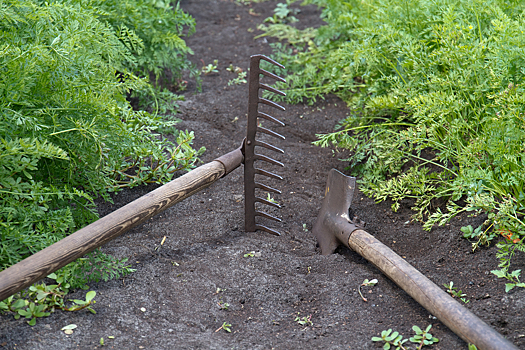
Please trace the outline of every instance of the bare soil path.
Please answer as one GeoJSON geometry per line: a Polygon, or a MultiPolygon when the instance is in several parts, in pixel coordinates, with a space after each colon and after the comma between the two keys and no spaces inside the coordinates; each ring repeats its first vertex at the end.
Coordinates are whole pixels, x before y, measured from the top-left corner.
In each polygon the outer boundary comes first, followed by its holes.
{"type": "MultiPolygon", "coordinates": [[[[280,158],[286,168],[266,168],[283,176],[284,182],[268,182],[284,192],[274,198],[285,207],[273,213],[283,218],[283,224],[269,224],[283,233],[278,238],[262,232],[243,233],[243,168],[238,169],[206,190],[189,198],[105,246],[103,250],[119,257],[129,257],[136,272],[122,279],[89,285],[97,292],[96,315],[86,312],[58,312],[31,327],[24,321],[5,316],[0,318],[0,349],[93,349],[101,347],[99,338],[103,338],[108,349],[382,349],[370,339],[386,329],[393,328],[408,338],[412,334],[411,327],[433,325],[431,333],[441,340],[429,350],[467,349],[467,345],[371,265],[354,252],[341,248],[329,256],[322,256],[311,231],[322,202],[328,172],[332,167],[344,171],[343,154],[312,146],[316,133],[330,132],[347,113],[344,103],[332,96],[314,105],[288,105],[285,112],[270,112],[287,124],[281,128],[271,127],[286,136],[286,141],[270,141],[287,152],[280,158]],[[379,280],[377,286],[364,288],[368,302],[362,301],[357,289],[364,279],[379,280]],[[66,335],[59,329],[73,323],[79,325],[72,335],[66,335]],[[309,316],[314,325],[300,325],[295,319],[309,316]],[[231,325],[231,334],[219,328],[225,322],[231,325]]],[[[231,64],[247,70],[251,54],[271,54],[270,39],[255,39],[257,25],[272,14],[276,3],[270,1],[243,7],[230,0],[183,0],[180,5],[197,20],[197,32],[186,41],[195,53],[192,59],[199,67],[217,60],[219,73],[204,76],[202,92],[196,93],[194,82],[189,84],[185,102],[181,103],[180,127],[196,131],[196,147],[204,146],[208,149],[202,159],[206,163],[236,148],[244,137],[248,93],[246,84],[228,86],[228,81],[237,76],[225,69],[231,64]]],[[[389,203],[376,204],[358,192],[354,195],[353,212],[367,223],[366,229],[440,286],[451,281],[468,296],[466,307],[521,348],[525,350],[525,289],[518,289],[505,294],[503,282],[489,272],[496,267],[495,247],[483,248],[471,254],[471,244],[460,237],[460,226],[480,224],[484,217],[454,219],[450,224],[425,233],[419,224],[411,221],[410,203],[406,202],[396,214],[391,212],[389,203]]],[[[150,191],[150,187],[123,192],[115,196],[115,205],[101,204],[100,213],[104,215],[150,191]]],[[[301,26],[322,25],[317,7],[302,7],[297,17],[301,26]]]]}

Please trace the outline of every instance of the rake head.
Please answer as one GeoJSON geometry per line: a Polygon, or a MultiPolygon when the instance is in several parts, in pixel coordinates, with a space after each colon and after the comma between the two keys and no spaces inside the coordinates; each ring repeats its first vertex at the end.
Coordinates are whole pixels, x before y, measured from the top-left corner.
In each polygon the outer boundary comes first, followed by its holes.
{"type": "Polygon", "coordinates": [[[285,93],[265,84],[259,82],[261,74],[279,81],[286,82],[284,79],[259,67],[261,59],[273,64],[279,67],[284,68],[281,64],[263,55],[255,55],[251,57],[250,66],[249,89],[249,102],[247,126],[247,135],[244,144],[244,175],[245,197],[245,232],[252,232],[260,230],[276,235],[280,235],[280,233],[263,225],[257,225],[255,218],[258,216],[277,221],[282,220],[264,212],[257,210],[255,204],[257,202],[274,207],[280,208],[280,205],[256,195],[256,188],[265,191],[280,194],[280,191],[256,181],[254,175],[260,175],[276,179],[282,180],[282,177],[262,169],[255,167],[254,161],[262,161],[284,167],[284,164],[278,161],[264,155],[255,153],[255,147],[262,147],[280,153],[284,153],[284,151],[265,142],[259,141],[255,138],[257,133],[261,132],[276,138],[285,139],[285,137],[273,131],[258,125],[258,118],[267,120],[282,126],[286,125],[270,115],[258,111],[259,104],[264,104],[284,111],[285,108],[265,98],[259,97],[259,89],[264,89],[280,95],[285,96],[285,93]]]}

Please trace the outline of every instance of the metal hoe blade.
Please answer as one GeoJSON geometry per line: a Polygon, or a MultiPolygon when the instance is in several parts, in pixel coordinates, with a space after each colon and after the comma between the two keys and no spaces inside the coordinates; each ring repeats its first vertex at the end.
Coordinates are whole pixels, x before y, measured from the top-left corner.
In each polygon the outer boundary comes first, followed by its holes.
{"type": "Polygon", "coordinates": [[[283,136],[271,130],[258,126],[258,118],[264,119],[284,127],[284,123],[269,115],[258,111],[259,104],[264,104],[284,111],[285,108],[265,98],[259,97],[259,89],[264,89],[280,95],[285,96],[285,93],[260,82],[260,74],[264,75],[279,81],[286,82],[284,79],[259,67],[261,59],[266,61],[279,67],[284,68],[281,64],[263,55],[255,55],[251,57],[250,66],[249,89],[249,99],[247,129],[247,134],[244,145],[244,171],[245,199],[245,232],[252,232],[260,230],[276,235],[280,235],[280,233],[263,225],[258,225],[254,217],[259,216],[280,222],[282,220],[269,214],[256,210],[255,203],[257,202],[280,208],[280,205],[256,196],[255,192],[257,188],[265,191],[281,194],[282,193],[278,190],[255,181],[255,174],[282,180],[282,177],[262,169],[256,168],[254,162],[258,160],[267,162],[275,165],[284,166],[284,164],[264,155],[255,153],[256,146],[265,148],[280,153],[284,153],[284,151],[268,143],[256,140],[256,135],[258,131],[280,139],[285,139],[283,136]]]}

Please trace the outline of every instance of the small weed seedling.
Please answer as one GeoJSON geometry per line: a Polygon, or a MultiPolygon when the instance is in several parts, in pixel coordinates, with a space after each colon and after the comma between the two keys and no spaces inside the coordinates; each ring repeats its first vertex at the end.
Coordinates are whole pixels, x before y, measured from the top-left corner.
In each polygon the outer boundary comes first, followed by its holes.
{"type": "Polygon", "coordinates": [[[213,63],[213,64],[204,65],[201,70],[201,72],[205,75],[207,75],[211,73],[218,73],[217,67],[218,65],[218,60],[214,60],[213,63]]]}
{"type": "Polygon", "coordinates": [[[244,254],[244,256],[245,258],[250,257],[254,257],[255,255],[255,251],[251,251],[248,253],[244,254]]]}
{"type": "Polygon", "coordinates": [[[219,332],[222,329],[229,333],[231,333],[231,327],[232,325],[226,322],[223,322],[222,326],[218,328],[215,332],[219,332]]]}
{"type": "Polygon", "coordinates": [[[510,283],[506,283],[505,286],[505,291],[508,292],[514,288],[515,287],[521,287],[525,288],[525,283],[520,281],[519,277],[521,273],[521,269],[515,270],[510,273],[508,273],[508,266],[507,268],[506,266],[499,270],[491,270],[491,272],[495,275],[500,278],[505,278],[510,281],[512,282],[510,283]]]}
{"type": "Polygon", "coordinates": [[[278,204],[278,202],[272,197],[271,196],[269,192],[267,195],[266,201],[267,200],[272,203],[278,204]]]}
{"type": "Polygon", "coordinates": [[[69,307],[65,305],[64,297],[68,294],[70,287],[68,283],[64,283],[63,276],[57,276],[54,272],[46,277],[56,281],[59,284],[47,285],[43,283],[34,285],[23,291],[0,302],[0,313],[13,312],[15,320],[21,317],[29,319],[28,324],[34,327],[37,318],[49,316],[51,312],[60,309],[66,311],[77,311],[85,309],[93,313],[97,312],[90,306],[95,303],[94,298],[97,292],[93,291],[87,292],[85,300],[68,300],[74,303],[69,307]]]}
{"type": "Polygon", "coordinates": [[[238,77],[229,81],[227,85],[229,86],[233,85],[237,85],[245,83],[247,83],[247,80],[245,79],[247,75],[247,73],[242,71],[238,73],[238,77]]]}
{"type": "Polygon", "coordinates": [[[290,9],[288,7],[288,3],[278,3],[274,11],[274,15],[265,19],[264,22],[267,23],[277,24],[282,23],[293,23],[298,21],[297,18],[292,15],[298,13],[300,10],[290,9]]]}
{"type": "Polygon", "coordinates": [[[306,223],[303,223],[302,227],[304,232],[308,232],[307,225],[306,223]]]}
{"type": "Polygon", "coordinates": [[[222,301],[220,301],[216,303],[218,304],[218,305],[221,310],[228,310],[229,304],[222,301]]]}
{"type": "Polygon", "coordinates": [[[367,299],[362,295],[361,288],[363,286],[373,286],[378,283],[378,281],[377,279],[373,279],[369,281],[368,279],[365,279],[361,285],[359,285],[358,290],[359,294],[363,300],[363,301],[367,302],[367,299]]]}
{"type": "MultiPolygon", "coordinates": [[[[392,329],[382,331],[381,337],[372,337],[372,341],[377,342],[383,342],[385,343],[383,347],[384,350],[389,350],[393,345],[395,348],[395,350],[409,350],[410,348],[403,345],[405,343],[409,340],[402,338],[404,337],[398,333],[400,332],[392,332],[392,329]]],[[[433,325],[429,325],[423,332],[419,327],[414,325],[412,328],[416,334],[413,337],[409,338],[410,342],[417,344],[416,350],[421,350],[424,346],[433,344],[438,342],[439,340],[431,335],[429,331],[433,325]]]]}
{"type": "Polygon", "coordinates": [[[230,64],[229,67],[226,68],[226,70],[232,73],[238,73],[236,74],[243,72],[242,68],[241,68],[237,66],[233,66],[233,64],[230,64]]]}
{"type": "Polygon", "coordinates": [[[458,290],[456,289],[458,288],[453,286],[453,282],[452,281],[448,284],[444,283],[445,288],[447,288],[447,292],[453,296],[459,299],[465,303],[467,303],[470,301],[465,298],[467,295],[460,290],[458,290]]]}
{"type": "Polygon", "coordinates": [[[217,287],[216,290],[217,291],[213,294],[219,294],[221,292],[225,291],[226,289],[221,288],[217,287]]]}
{"type": "MultiPolygon", "coordinates": [[[[294,321],[303,326],[312,326],[313,324],[313,322],[311,320],[312,315],[308,315],[310,316],[306,316],[302,317],[298,316],[294,319],[294,321]]],[[[298,315],[300,314],[299,312],[298,315]]]]}

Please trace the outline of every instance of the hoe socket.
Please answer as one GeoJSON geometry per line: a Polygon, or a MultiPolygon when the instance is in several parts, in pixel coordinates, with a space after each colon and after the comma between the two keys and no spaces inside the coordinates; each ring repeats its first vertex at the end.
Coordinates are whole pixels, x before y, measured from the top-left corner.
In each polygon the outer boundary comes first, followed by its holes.
{"type": "Polygon", "coordinates": [[[352,232],[359,228],[349,217],[349,211],[356,186],[356,179],[345,175],[335,169],[331,169],[329,173],[323,203],[315,224],[312,231],[316,237],[321,249],[322,255],[327,255],[332,254],[341,243],[350,249],[348,242],[352,232]]]}

